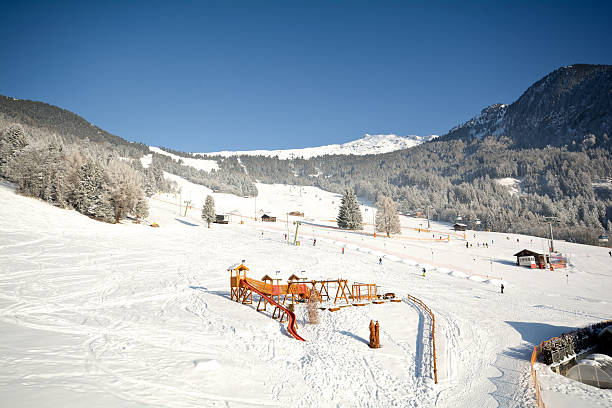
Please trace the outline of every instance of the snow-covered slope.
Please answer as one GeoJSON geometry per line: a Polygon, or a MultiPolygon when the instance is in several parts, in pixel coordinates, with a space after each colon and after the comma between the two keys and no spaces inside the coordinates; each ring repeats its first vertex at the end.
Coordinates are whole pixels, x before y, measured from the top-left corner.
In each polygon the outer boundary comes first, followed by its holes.
{"type": "MultiPolygon", "coordinates": [[[[213,169],[218,170],[218,163],[214,160],[207,160],[192,158],[181,157],[165,151],[157,147],[151,147],[150,145],[149,149],[154,152],[160,154],[168,156],[177,161],[182,160],[185,165],[193,167],[197,169],[202,170],[209,172],[213,169]]],[[[148,167],[150,160],[149,156],[146,156],[141,159],[144,167],[148,167]]]]}
{"type": "MultiPolygon", "coordinates": [[[[529,359],[534,344],[573,328],[610,318],[612,277],[607,249],[560,242],[555,245],[571,256],[571,268],[560,271],[532,270],[515,266],[512,254],[523,248],[540,250],[545,240],[521,235],[467,231],[468,248],[462,234],[453,235],[446,224],[432,223],[432,232],[414,230],[425,220],[402,216],[403,232],[392,239],[373,237],[364,232],[351,232],[319,227],[335,217],[337,196],[316,189],[260,184],[258,201],[214,193],[218,212],[234,212],[229,225],[213,224],[209,230],[201,221],[199,207],[184,212],[183,201],[190,198],[197,207],[210,191],[183,181],[183,196],[160,195],[150,200],[151,216],[161,227],[157,228],[129,223],[114,225],[97,222],[74,211],[60,209],[34,199],[16,195],[12,186],[0,186],[0,405],[10,407],[248,407],[259,406],[333,407],[535,407],[529,359]],[[285,326],[254,305],[243,305],[229,299],[227,266],[244,259],[250,269],[248,277],[258,278],[266,274],[286,280],[293,272],[310,279],[345,278],[351,282],[376,282],[382,292],[394,292],[403,302],[345,308],[336,312],[322,311],[319,325],[308,324],[305,304],[296,304],[300,335],[308,341],[299,342],[287,336],[285,326]],[[283,236],[297,227],[290,222],[265,223],[252,220],[255,208],[264,209],[281,218],[286,211],[303,210],[312,223],[300,226],[300,246],[288,245],[283,236]],[[421,298],[435,312],[438,383],[433,385],[431,341],[427,314],[407,301],[407,293],[421,298]],[[367,345],[369,320],[379,320],[381,349],[372,351],[367,345]],[[499,280],[493,276],[502,277],[507,291],[499,293],[499,280]]],[[[565,407],[612,407],[612,394],[581,384],[560,382],[550,370],[542,379],[546,406],[565,407]],[[564,404],[569,393],[573,404],[564,404]]],[[[371,220],[371,209],[364,209],[364,220],[371,220]]]]}
{"type": "Polygon", "coordinates": [[[437,135],[423,136],[410,135],[408,136],[398,136],[393,134],[383,135],[372,135],[366,134],[363,138],[342,144],[336,144],[298,149],[278,150],[227,151],[199,153],[205,155],[217,155],[226,157],[236,155],[248,155],[253,156],[257,155],[273,157],[277,156],[281,159],[303,158],[306,159],[319,156],[328,155],[356,155],[377,154],[410,148],[438,137],[437,135]]]}

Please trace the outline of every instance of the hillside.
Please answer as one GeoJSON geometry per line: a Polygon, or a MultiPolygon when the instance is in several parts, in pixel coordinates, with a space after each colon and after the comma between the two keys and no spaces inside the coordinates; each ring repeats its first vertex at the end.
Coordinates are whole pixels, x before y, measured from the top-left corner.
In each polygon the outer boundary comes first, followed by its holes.
{"type": "Polygon", "coordinates": [[[149,152],[147,146],[141,143],[130,142],[118,136],[112,134],[96,126],[73,112],[42,102],[19,99],[0,95],[0,126],[2,121],[6,123],[18,123],[30,127],[59,135],[69,142],[80,140],[86,140],[96,143],[108,143],[114,146],[125,146],[145,154],[149,152]]]}
{"type": "Polygon", "coordinates": [[[450,130],[442,139],[460,139],[468,141],[472,138],[482,138],[488,136],[505,136],[513,140],[515,148],[541,148],[547,146],[567,146],[574,149],[594,146],[611,149],[612,111],[612,65],[595,65],[577,64],[555,70],[529,87],[518,100],[509,105],[497,104],[485,108],[480,114],[466,122],[450,130]]]}

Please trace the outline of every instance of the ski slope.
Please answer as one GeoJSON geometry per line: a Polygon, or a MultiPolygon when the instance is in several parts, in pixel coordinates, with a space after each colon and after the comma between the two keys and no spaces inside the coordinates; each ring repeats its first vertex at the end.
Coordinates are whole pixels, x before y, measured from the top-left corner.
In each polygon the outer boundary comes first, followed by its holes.
{"type": "MultiPolygon", "coordinates": [[[[182,197],[165,195],[150,200],[151,217],[161,228],[124,222],[120,225],[101,224],[73,211],[59,209],[42,202],[16,195],[11,185],[0,186],[0,405],[15,407],[131,407],[254,406],[343,407],[535,407],[528,360],[534,344],[573,328],[611,318],[612,267],[606,249],[558,242],[563,252],[571,254],[571,267],[566,271],[534,271],[514,266],[512,254],[523,248],[541,249],[542,239],[524,236],[469,231],[466,238],[475,245],[466,249],[464,238],[452,235],[449,242],[435,239],[449,230],[447,225],[434,223],[431,234],[414,230],[426,221],[402,216],[403,236],[390,239],[308,225],[300,227],[300,246],[286,245],[284,233],[292,238],[295,216],[278,223],[254,222],[255,200],[214,193],[218,212],[235,212],[230,224],[203,226],[197,208],[185,210],[183,203],[191,186],[192,204],[197,207],[208,192],[182,181],[182,197]],[[320,325],[307,325],[305,308],[297,306],[298,332],[307,342],[295,341],[281,324],[250,306],[229,301],[228,265],[244,260],[256,280],[265,274],[285,279],[293,273],[313,279],[342,277],[352,282],[376,282],[384,292],[394,292],[403,299],[409,293],[422,299],[436,313],[439,384],[433,384],[427,315],[408,302],[347,308],[337,312],[322,312],[320,325]],[[371,350],[366,346],[370,318],[381,323],[381,350],[371,350]],[[499,293],[500,278],[507,286],[504,295],[499,293]]],[[[294,209],[303,211],[312,224],[331,226],[339,196],[313,188],[284,186],[258,185],[257,207],[279,217],[294,209]]],[[[561,406],[612,406],[611,393],[543,374],[544,397],[561,406]]]]}

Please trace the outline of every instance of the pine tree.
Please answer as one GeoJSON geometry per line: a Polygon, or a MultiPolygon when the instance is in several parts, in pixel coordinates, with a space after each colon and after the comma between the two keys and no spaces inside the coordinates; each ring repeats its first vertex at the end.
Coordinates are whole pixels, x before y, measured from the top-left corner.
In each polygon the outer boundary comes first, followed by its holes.
{"type": "Polygon", "coordinates": [[[11,160],[15,158],[16,155],[28,145],[28,142],[22,127],[18,125],[13,125],[0,133],[0,177],[10,178],[10,173],[9,168],[11,160]]]}
{"type": "Polygon", "coordinates": [[[401,231],[399,217],[393,201],[390,197],[380,196],[377,204],[376,225],[376,230],[380,232],[385,232],[389,238],[391,233],[400,233],[401,231]]]}
{"type": "Polygon", "coordinates": [[[103,167],[89,158],[80,168],[77,172],[77,179],[71,195],[72,206],[81,213],[110,223],[115,217],[115,212],[111,200],[110,188],[106,179],[103,167]]]}
{"type": "Polygon", "coordinates": [[[137,220],[138,221],[149,216],[149,210],[148,203],[145,197],[143,196],[138,199],[138,200],[135,206],[134,211],[134,215],[136,216],[137,220]]]}
{"type": "Polygon", "coordinates": [[[204,221],[207,222],[208,228],[210,228],[210,224],[216,220],[215,206],[214,199],[212,196],[208,195],[206,198],[205,203],[202,210],[202,214],[201,216],[204,221]]]}
{"type": "Polygon", "coordinates": [[[347,188],[342,198],[337,219],[337,223],[340,228],[356,230],[362,229],[362,217],[360,207],[354,192],[351,188],[347,188]]]}

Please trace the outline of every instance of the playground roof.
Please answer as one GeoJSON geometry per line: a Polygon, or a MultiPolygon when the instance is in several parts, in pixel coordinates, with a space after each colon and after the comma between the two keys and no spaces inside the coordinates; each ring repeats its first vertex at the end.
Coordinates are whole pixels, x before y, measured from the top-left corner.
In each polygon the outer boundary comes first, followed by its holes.
{"type": "Polygon", "coordinates": [[[301,278],[294,274],[293,274],[287,279],[290,280],[300,280],[301,278]]]}
{"type": "Polygon", "coordinates": [[[263,281],[271,281],[274,279],[272,278],[268,275],[267,274],[265,275],[260,279],[263,281]]]}
{"type": "Polygon", "coordinates": [[[247,271],[250,269],[241,263],[237,263],[232,265],[227,268],[227,271],[236,270],[240,271],[247,270],[247,271]]]}

